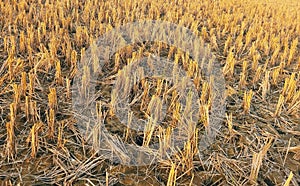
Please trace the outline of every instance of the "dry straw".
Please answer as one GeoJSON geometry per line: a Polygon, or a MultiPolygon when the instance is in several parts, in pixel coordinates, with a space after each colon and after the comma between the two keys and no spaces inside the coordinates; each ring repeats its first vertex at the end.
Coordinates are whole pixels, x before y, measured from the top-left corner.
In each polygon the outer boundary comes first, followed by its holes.
{"type": "Polygon", "coordinates": [[[43,123],[39,122],[37,123],[35,123],[31,129],[30,133],[27,139],[27,143],[30,143],[31,145],[31,156],[32,158],[36,157],[38,151],[39,145],[39,138],[38,134],[42,127],[43,127],[43,123]]]}
{"type": "Polygon", "coordinates": [[[252,160],[251,172],[250,176],[250,180],[253,184],[254,183],[257,181],[259,171],[263,161],[264,157],[267,153],[267,152],[270,148],[273,142],[273,138],[269,138],[267,141],[267,143],[263,146],[262,150],[258,153],[256,153],[254,152],[252,160]]]}
{"type": "MultiPolygon", "coordinates": [[[[89,100],[88,82],[99,67],[98,49],[94,42],[101,35],[121,25],[141,20],[161,20],[184,26],[203,39],[212,50],[216,58],[216,62],[223,65],[223,73],[226,79],[227,115],[219,118],[227,123],[230,137],[220,131],[218,140],[229,139],[214,144],[207,154],[202,151],[200,159],[194,154],[197,150],[197,131],[189,124],[186,130],[190,138],[180,152],[168,160],[169,171],[163,174],[165,167],[159,165],[139,168],[148,177],[157,180],[156,173],[160,172],[160,184],[148,183],[154,185],[164,184],[171,185],[192,185],[191,175],[196,184],[245,185],[250,181],[254,184],[278,184],[291,185],[299,182],[299,175],[292,171],[298,157],[298,147],[289,147],[285,157],[295,154],[282,165],[280,160],[285,158],[280,150],[286,142],[285,135],[293,135],[295,139],[300,134],[297,130],[300,105],[299,77],[300,63],[299,43],[300,27],[299,4],[291,0],[275,2],[277,3],[244,0],[236,1],[225,0],[215,1],[166,1],[146,0],[142,3],[136,0],[120,2],[117,7],[113,1],[98,2],[98,0],[88,1],[75,0],[53,1],[20,1],[0,1],[0,10],[2,18],[0,40],[0,60],[4,61],[0,69],[0,120],[5,126],[0,132],[0,138],[5,140],[0,147],[3,147],[3,157],[0,161],[2,167],[0,171],[6,185],[26,184],[27,178],[32,176],[43,184],[58,185],[88,184],[93,185],[115,185],[123,175],[129,171],[125,168],[115,172],[102,168],[120,166],[107,162],[103,163],[102,157],[93,155],[87,158],[90,148],[86,146],[72,122],[74,113],[69,109],[72,93],[71,87],[73,78],[80,71],[79,66],[84,66],[80,93],[89,100]],[[249,153],[255,151],[254,146],[260,142],[262,137],[270,133],[277,134],[276,148],[271,147],[271,140],[267,141],[260,152],[253,154],[251,165],[249,153]],[[79,65],[88,47],[92,49],[93,58],[91,69],[85,64],[79,65]],[[265,163],[275,171],[282,171],[276,178],[262,168],[265,163]],[[30,165],[24,159],[28,151],[33,159],[30,165]],[[54,139],[55,145],[44,139],[45,135],[54,139]],[[230,156],[225,150],[228,146],[235,150],[230,156]],[[250,143],[241,140],[245,134],[249,135],[250,143]],[[24,135],[30,145],[27,147],[23,146],[24,135]],[[272,157],[265,161],[267,153],[272,157]],[[23,170],[19,171],[19,161],[23,170]],[[33,161],[35,169],[30,169],[33,161]],[[58,121],[65,118],[66,123],[58,121]],[[46,123],[46,132],[42,131],[46,123]],[[242,169],[250,166],[250,170],[242,169]],[[103,170],[107,173],[103,177],[103,170]],[[54,169],[49,169],[50,164],[54,169]],[[209,157],[207,161],[202,160],[209,157]]],[[[159,80],[136,81],[132,91],[140,93],[132,102],[140,105],[140,110],[146,114],[155,113],[153,118],[148,122],[144,135],[143,147],[151,146],[151,142],[158,139],[160,147],[159,152],[162,157],[168,156],[172,144],[171,140],[174,130],[182,124],[186,113],[190,110],[190,106],[183,109],[178,96],[181,89],[159,80]],[[155,126],[156,120],[161,118],[160,110],[164,102],[169,102],[167,127],[155,126]],[[163,101],[158,101],[162,94],[163,101]]],[[[109,86],[115,81],[115,74],[122,69],[124,64],[154,53],[175,62],[173,73],[175,84],[181,81],[178,70],[181,65],[194,83],[196,88],[201,94],[199,101],[201,121],[205,128],[210,128],[209,118],[212,110],[213,95],[212,82],[204,79],[202,69],[207,60],[202,60],[202,66],[190,59],[189,54],[174,46],[168,46],[161,42],[145,42],[141,41],[116,52],[112,59],[105,59],[108,65],[99,75],[109,76],[110,83],[96,80],[109,86]]],[[[102,108],[110,107],[109,114],[98,108],[96,113],[99,124],[93,132],[93,150],[100,148],[99,137],[104,118],[109,119],[116,113],[116,104],[130,93],[130,73],[126,70],[120,77],[110,99],[106,99],[109,91],[100,96],[105,98],[102,108]]],[[[135,135],[130,129],[135,112],[129,112],[127,129],[117,132],[130,144],[135,135]]],[[[144,71],[133,73],[137,78],[144,79],[144,71]]],[[[121,153],[120,158],[127,158],[116,146],[114,152],[121,153]]],[[[181,41],[182,37],[179,33],[175,38],[181,41]]],[[[137,30],[129,34],[136,35],[141,31],[137,30]]],[[[119,41],[109,40],[113,46],[119,41]]],[[[109,53],[109,49],[104,49],[105,56],[109,53]]]]}
{"type": "Polygon", "coordinates": [[[250,111],[251,102],[253,95],[253,91],[251,90],[249,91],[244,93],[243,106],[244,113],[248,114],[250,111]]]}

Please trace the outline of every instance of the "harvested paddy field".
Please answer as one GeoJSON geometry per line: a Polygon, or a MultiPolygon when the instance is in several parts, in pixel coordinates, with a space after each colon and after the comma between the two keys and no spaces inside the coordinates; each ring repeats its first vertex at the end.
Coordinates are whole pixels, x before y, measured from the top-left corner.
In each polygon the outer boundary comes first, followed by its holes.
{"type": "Polygon", "coordinates": [[[300,3],[296,0],[156,0],[62,0],[58,1],[44,0],[1,0],[0,5],[0,185],[140,185],[264,185],[268,186],[283,185],[299,185],[300,180],[300,3]]]}

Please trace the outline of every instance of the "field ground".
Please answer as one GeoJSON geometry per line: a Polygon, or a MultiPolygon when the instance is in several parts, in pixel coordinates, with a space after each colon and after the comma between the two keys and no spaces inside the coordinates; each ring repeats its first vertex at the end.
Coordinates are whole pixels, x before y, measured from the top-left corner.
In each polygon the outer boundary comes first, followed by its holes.
{"type": "MultiPolygon", "coordinates": [[[[0,185],[167,185],[295,185],[299,185],[300,181],[300,13],[300,2],[296,0],[175,0],[130,0],[126,1],[114,0],[63,0],[59,1],[41,0],[1,0],[0,5],[0,185]],[[121,25],[141,20],[161,20],[187,27],[191,30],[209,46],[222,70],[226,86],[226,97],[225,114],[220,117],[222,125],[217,134],[216,139],[207,149],[199,151],[197,144],[210,124],[208,114],[212,108],[213,93],[210,81],[206,77],[194,76],[193,65],[183,50],[158,42],[143,42],[124,47],[115,54],[97,82],[102,93],[99,98],[102,105],[98,115],[109,132],[130,144],[145,147],[162,139],[168,139],[168,131],[176,127],[181,117],[176,94],[169,95],[170,111],[164,127],[166,132],[158,133],[162,126],[143,133],[139,133],[121,124],[114,112],[114,99],[109,97],[118,71],[136,56],[146,56],[150,53],[176,60],[190,73],[199,90],[200,118],[197,128],[190,131],[191,137],[177,153],[162,161],[145,166],[126,166],[103,157],[97,150],[104,144],[89,143],[79,129],[87,123],[78,124],[72,108],[72,86],[73,80],[79,72],[78,66],[86,49],[101,35],[121,25]],[[154,136],[159,133],[160,138],[154,136]]],[[[162,87],[162,81],[155,79],[139,82],[139,89],[130,90],[137,100],[132,109],[134,114],[145,119],[152,99],[159,92],[170,91],[172,87],[162,87]]],[[[90,74],[86,71],[81,87],[85,87],[90,74]]]]}

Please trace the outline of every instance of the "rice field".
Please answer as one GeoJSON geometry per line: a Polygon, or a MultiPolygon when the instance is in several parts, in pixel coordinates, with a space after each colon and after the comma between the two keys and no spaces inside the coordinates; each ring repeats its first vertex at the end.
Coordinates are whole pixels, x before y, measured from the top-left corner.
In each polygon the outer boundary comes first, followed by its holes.
{"type": "MultiPolygon", "coordinates": [[[[300,181],[300,11],[300,3],[296,0],[163,0],[130,0],[126,1],[114,0],[1,0],[0,5],[0,185],[137,185],[264,185],[269,186],[282,185],[286,186],[299,185],[300,181]],[[146,34],[164,36],[163,31],[152,32],[152,27],[140,27],[144,31],[132,30],[113,38],[116,28],[142,22],[153,21],[186,29],[200,41],[202,47],[190,47],[204,57],[202,61],[197,61],[192,54],[179,47],[158,40],[133,42],[125,46],[121,41],[146,34]],[[156,60],[150,68],[155,72],[167,68],[179,84],[160,78],[148,77],[147,73],[131,66],[135,61],[143,59],[147,65],[156,60]],[[123,44],[121,48],[113,52],[100,69],[98,56],[106,54],[107,50],[100,50],[95,44],[103,35],[112,36],[108,43],[114,46],[123,44]],[[182,69],[193,85],[197,99],[186,99],[183,106],[179,98],[188,82],[178,69],[182,69]],[[120,116],[120,100],[127,100],[126,113],[120,116]],[[218,69],[210,76],[205,75],[213,62],[218,69]],[[88,105],[94,105],[90,111],[95,119],[95,124],[85,111],[88,105]],[[203,143],[206,134],[211,134],[215,138],[209,143],[203,143]],[[139,130],[134,118],[144,121],[143,130],[139,130]],[[159,159],[152,159],[154,151],[150,149],[156,145],[159,159]],[[127,159],[134,156],[140,163],[130,164],[127,159]],[[222,84],[222,101],[215,92],[222,84]],[[172,147],[172,138],[177,140],[178,147],[172,147]],[[140,154],[129,154],[137,149],[142,149],[140,154]],[[175,64],[176,70],[168,68],[168,64],[175,64]],[[189,121],[196,114],[197,122],[189,121]],[[213,126],[216,119],[221,126],[213,126]],[[99,140],[103,135],[108,138],[103,141],[99,140]],[[96,87],[92,90],[88,89],[92,85],[96,87]],[[216,106],[223,109],[214,110],[216,106]]],[[[174,38],[188,45],[192,42],[179,34],[174,38]]]]}

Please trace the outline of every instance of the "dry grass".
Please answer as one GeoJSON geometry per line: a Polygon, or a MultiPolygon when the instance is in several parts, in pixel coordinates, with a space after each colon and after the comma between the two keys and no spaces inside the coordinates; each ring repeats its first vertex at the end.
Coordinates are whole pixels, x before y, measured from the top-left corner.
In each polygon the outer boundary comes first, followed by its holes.
{"type": "MultiPolygon", "coordinates": [[[[107,0],[69,0],[53,1],[34,0],[29,3],[27,0],[2,0],[0,4],[0,185],[84,185],[253,185],[300,185],[300,112],[300,16],[299,12],[300,4],[297,0],[217,0],[165,1],[161,0],[129,1],[107,0]],[[92,68],[83,63],[83,72],[80,95],[88,99],[88,83],[98,67],[97,48],[92,43],[102,34],[110,31],[115,27],[138,20],[161,20],[187,27],[208,44],[221,67],[226,81],[226,115],[221,116],[222,126],[218,133],[216,141],[207,149],[199,151],[198,142],[211,124],[209,120],[214,97],[212,83],[216,77],[204,78],[202,70],[190,56],[179,48],[160,42],[137,43],[119,50],[101,71],[97,80],[101,91],[96,113],[99,123],[90,134],[93,144],[88,143],[76,122],[72,108],[72,82],[75,75],[80,71],[79,67],[87,48],[91,47],[93,57],[92,68]],[[175,62],[178,68],[183,67],[199,92],[199,121],[195,129],[191,123],[187,123],[186,134],[190,140],[184,143],[183,149],[176,149],[178,153],[169,154],[172,132],[184,122],[191,108],[191,100],[187,100],[187,107],[183,109],[178,96],[184,86],[184,82],[179,89],[168,82],[156,79],[136,80],[134,87],[130,87],[130,70],[127,64],[151,54],[167,58],[175,62]],[[130,167],[113,163],[96,151],[103,145],[98,140],[103,124],[117,139],[146,148],[156,142],[159,143],[159,154],[167,159],[149,166],[130,167]],[[130,94],[132,98],[131,103],[132,111],[128,113],[128,126],[124,127],[116,117],[116,103],[130,94]],[[148,122],[143,133],[131,129],[133,115],[148,122]],[[160,119],[163,102],[169,102],[164,126],[155,126],[160,119]],[[155,117],[149,117],[149,113],[155,112],[155,117]]],[[[179,81],[184,81],[178,74],[178,70],[173,68],[173,77],[179,81]]],[[[133,75],[140,78],[144,77],[143,72],[139,71],[133,75]]]]}

